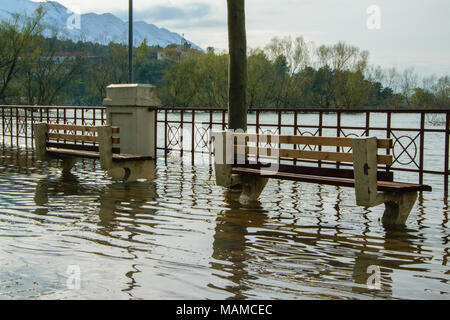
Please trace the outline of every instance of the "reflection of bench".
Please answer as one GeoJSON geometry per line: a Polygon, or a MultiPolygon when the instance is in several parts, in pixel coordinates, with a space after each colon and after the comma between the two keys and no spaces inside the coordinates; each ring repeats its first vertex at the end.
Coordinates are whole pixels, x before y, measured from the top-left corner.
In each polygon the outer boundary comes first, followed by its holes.
{"type": "Polygon", "coordinates": [[[99,159],[103,170],[110,170],[115,164],[140,161],[151,160],[152,158],[148,156],[121,154],[119,148],[114,146],[120,144],[120,138],[113,135],[121,133],[119,127],[101,126],[98,127],[92,126],[69,125],[40,123],[33,126],[35,143],[38,160],[48,160],[55,158],[63,160],[63,172],[69,172],[79,158],[99,159]]]}
{"type": "Polygon", "coordinates": [[[355,188],[356,200],[357,205],[372,207],[384,203],[386,208],[383,218],[383,223],[387,225],[398,224],[404,224],[416,200],[418,191],[431,191],[431,186],[394,182],[393,173],[387,170],[379,171],[379,165],[387,167],[392,165],[393,157],[387,151],[384,155],[378,153],[378,149],[392,150],[392,139],[362,138],[318,137],[283,135],[265,135],[223,132],[213,133],[215,153],[216,184],[226,187],[231,187],[235,185],[243,185],[243,196],[251,200],[256,200],[264,189],[268,178],[279,179],[355,188]],[[279,164],[284,159],[296,162],[319,161],[321,166],[315,167],[296,165],[285,165],[279,164]],[[335,165],[342,163],[353,163],[353,169],[342,169],[335,165]],[[262,164],[257,160],[264,159],[274,159],[276,163],[262,164]],[[284,145],[290,145],[294,148],[286,149],[284,145]],[[323,166],[333,164],[333,168],[323,166]],[[348,148],[348,152],[344,152],[344,148],[348,148]]]}

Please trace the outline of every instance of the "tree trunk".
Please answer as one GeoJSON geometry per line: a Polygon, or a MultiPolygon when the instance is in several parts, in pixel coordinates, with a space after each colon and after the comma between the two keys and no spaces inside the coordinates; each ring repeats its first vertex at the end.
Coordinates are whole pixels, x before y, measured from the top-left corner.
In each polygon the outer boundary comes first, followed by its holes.
{"type": "Polygon", "coordinates": [[[229,120],[228,118],[229,129],[238,129],[247,130],[247,113],[248,109],[247,102],[247,48],[245,18],[245,0],[227,0],[228,10],[229,55],[229,95],[228,110],[229,120]]]}

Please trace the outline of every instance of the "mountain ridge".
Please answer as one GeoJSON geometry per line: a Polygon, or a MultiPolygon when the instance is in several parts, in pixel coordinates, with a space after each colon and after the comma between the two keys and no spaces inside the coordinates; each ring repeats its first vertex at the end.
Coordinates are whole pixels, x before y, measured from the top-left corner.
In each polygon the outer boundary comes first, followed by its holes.
{"type": "MultiPolygon", "coordinates": [[[[14,14],[27,14],[29,15],[41,5],[43,6],[46,12],[43,20],[47,27],[43,34],[50,37],[52,33],[51,29],[56,27],[59,32],[58,38],[63,39],[70,39],[75,42],[82,41],[98,43],[106,45],[110,42],[116,42],[124,44],[128,43],[128,22],[123,20],[111,13],[107,13],[99,14],[91,12],[76,16],[76,14],[57,1],[37,2],[33,2],[29,0],[2,0],[0,3],[0,19],[8,19],[14,14]]],[[[171,44],[182,44],[186,42],[196,49],[201,49],[194,43],[185,39],[180,35],[165,28],[161,28],[153,24],[148,23],[144,21],[136,21],[133,23],[134,33],[134,45],[137,46],[146,39],[148,45],[165,47],[171,44]]]]}

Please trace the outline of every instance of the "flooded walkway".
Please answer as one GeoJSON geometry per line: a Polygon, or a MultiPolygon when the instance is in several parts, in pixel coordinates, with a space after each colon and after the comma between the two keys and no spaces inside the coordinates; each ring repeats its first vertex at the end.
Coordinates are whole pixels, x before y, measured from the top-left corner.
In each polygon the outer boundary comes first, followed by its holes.
{"type": "Polygon", "coordinates": [[[238,204],[235,193],[227,193],[216,185],[210,165],[189,166],[170,161],[157,161],[154,167],[153,180],[125,183],[112,182],[94,161],[79,162],[72,175],[62,176],[56,167],[38,167],[30,153],[3,147],[0,156],[0,299],[314,299],[450,299],[449,238],[449,208],[440,189],[422,195],[413,210],[404,230],[386,231],[380,222],[383,206],[366,210],[354,205],[354,189],[271,180],[262,195],[261,202],[245,205],[238,204]],[[67,287],[73,266],[79,269],[80,289],[67,287]],[[380,272],[380,288],[369,288],[371,265],[380,272]]]}

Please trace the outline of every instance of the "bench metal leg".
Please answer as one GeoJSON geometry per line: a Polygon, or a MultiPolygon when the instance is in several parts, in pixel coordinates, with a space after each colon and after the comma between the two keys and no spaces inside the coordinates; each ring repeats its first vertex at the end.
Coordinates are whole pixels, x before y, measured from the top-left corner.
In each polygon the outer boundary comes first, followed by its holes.
{"type": "Polygon", "coordinates": [[[242,191],[241,195],[240,200],[245,202],[252,201],[257,201],[259,197],[264,189],[268,181],[268,178],[264,178],[255,176],[240,175],[240,181],[242,185],[242,191]]]}
{"type": "Polygon", "coordinates": [[[76,164],[77,160],[76,158],[65,158],[63,159],[62,160],[62,170],[63,174],[69,173],[74,166],[76,164]]]}
{"type": "Polygon", "coordinates": [[[384,194],[385,211],[382,220],[383,225],[388,227],[391,226],[400,226],[405,225],[407,219],[417,199],[418,195],[419,194],[415,191],[411,192],[387,193],[384,194]]]}

